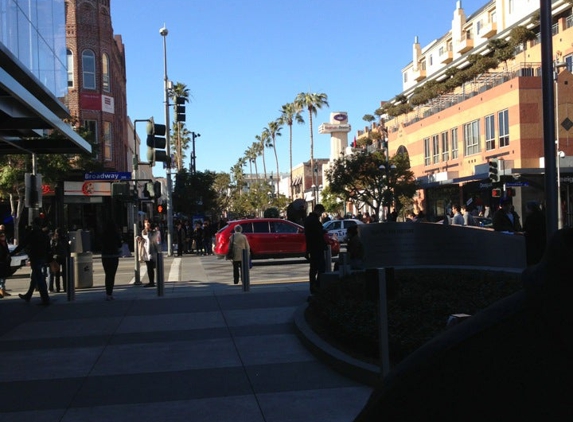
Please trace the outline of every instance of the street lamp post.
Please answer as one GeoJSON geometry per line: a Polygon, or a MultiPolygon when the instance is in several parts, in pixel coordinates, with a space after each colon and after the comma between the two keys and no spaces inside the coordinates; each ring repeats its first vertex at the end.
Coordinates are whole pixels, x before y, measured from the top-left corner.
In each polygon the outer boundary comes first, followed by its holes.
{"type": "Polygon", "coordinates": [[[555,92],[555,115],[556,119],[555,124],[555,147],[556,161],[557,183],[557,229],[563,228],[563,221],[561,201],[560,165],[560,160],[562,153],[559,149],[560,145],[559,134],[559,93],[558,78],[560,69],[567,67],[567,63],[558,61],[562,53],[558,51],[556,59],[553,64],[554,70],[555,92]]]}
{"type": "MultiPolygon", "coordinates": [[[[168,29],[164,26],[158,31],[163,38],[164,68],[164,101],[165,105],[166,145],[166,153],[169,158],[171,158],[170,147],[170,128],[169,105],[170,81],[168,80],[167,69],[167,53],[166,38],[168,34],[168,29]]],[[[169,159],[167,163],[166,175],[167,189],[167,251],[169,256],[173,256],[172,245],[173,219],[172,187],[171,172],[171,163],[169,159]]]]}

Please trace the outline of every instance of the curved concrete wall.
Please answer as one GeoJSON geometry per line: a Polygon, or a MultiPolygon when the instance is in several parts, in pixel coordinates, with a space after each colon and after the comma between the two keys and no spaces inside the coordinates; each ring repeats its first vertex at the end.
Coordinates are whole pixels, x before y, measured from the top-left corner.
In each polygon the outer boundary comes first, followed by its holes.
{"type": "Polygon", "coordinates": [[[509,269],[522,269],[526,268],[525,240],[524,236],[500,233],[489,229],[427,223],[380,223],[359,225],[359,234],[365,248],[364,267],[368,268],[412,266],[469,266],[504,268],[509,269]]]}

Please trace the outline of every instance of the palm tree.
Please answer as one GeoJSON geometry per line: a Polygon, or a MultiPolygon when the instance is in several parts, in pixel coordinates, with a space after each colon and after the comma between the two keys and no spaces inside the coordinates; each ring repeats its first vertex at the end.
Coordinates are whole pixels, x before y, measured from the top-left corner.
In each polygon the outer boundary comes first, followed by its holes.
{"type": "Polygon", "coordinates": [[[293,160],[292,159],[292,131],[293,123],[296,122],[300,124],[304,123],[304,120],[301,115],[301,109],[297,107],[295,103],[288,103],[283,105],[280,111],[281,113],[280,120],[283,125],[285,124],[289,126],[289,145],[290,167],[290,198],[293,198],[294,194],[293,192],[292,177],[293,160]]]}
{"type": "MultiPolygon", "coordinates": [[[[189,133],[186,129],[184,133],[181,128],[186,124],[184,122],[178,121],[175,117],[175,125],[174,134],[177,135],[172,138],[171,143],[175,150],[177,171],[180,171],[183,167],[183,154],[182,152],[184,148],[182,147],[184,140],[182,136],[183,133],[189,134],[189,133]]],[[[189,102],[189,90],[186,85],[180,82],[176,82],[173,86],[171,93],[171,97],[174,104],[176,104],[176,98],[182,98],[184,103],[189,102]]],[[[185,144],[187,149],[189,139],[188,135],[185,144]]]]}
{"type": "Polygon", "coordinates": [[[313,181],[316,186],[316,182],[314,179],[314,166],[313,143],[313,115],[316,116],[317,110],[325,106],[329,107],[327,94],[323,93],[300,92],[296,97],[294,102],[299,109],[307,109],[309,113],[310,141],[310,163],[313,181]]]}
{"type": "Polygon", "coordinates": [[[264,178],[266,181],[266,174],[267,176],[266,170],[266,166],[264,150],[267,140],[268,134],[263,131],[260,135],[256,135],[255,137],[258,141],[260,145],[260,147],[259,152],[262,157],[263,164],[264,178]]]}
{"type": "Polygon", "coordinates": [[[260,142],[253,142],[251,149],[253,153],[254,157],[255,173],[258,179],[257,157],[258,158],[261,154],[261,146],[260,142]]]}
{"type": "Polygon", "coordinates": [[[280,176],[278,158],[276,148],[276,137],[282,136],[281,132],[282,128],[279,118],[277,120],[269,122],[268,127],[264,128],[264,131],[268,133],[267,147],[272,147],[274,151],[275,158],[276,164],[276,172],[277,170],[276,177],[277,181],[276,192],[278,196],[279,190],[280,176]]]}
{"type": "Polygon", "coordinates": [[[253,162],[256,162],[257,155],[253,148],[253,146],[249,147],[248,147],[244,154],[246,159],[249,162],[250,176],[252,180],[252,166],[253,162]]]}

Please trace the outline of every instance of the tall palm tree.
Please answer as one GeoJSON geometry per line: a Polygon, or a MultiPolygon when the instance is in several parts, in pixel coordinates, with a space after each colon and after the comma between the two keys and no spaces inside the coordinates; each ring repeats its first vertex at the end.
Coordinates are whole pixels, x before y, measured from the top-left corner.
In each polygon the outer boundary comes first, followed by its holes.
{"type": "Polygon", "coordinates": [[[272,147],[274,152],[276,164],[276,185],[277,183],[276,189],[276,193],[278,196],[279,190],[280,176],[278,158],[276,148],[276,137],[283,135],[281,133],[282,127],[279,119],[273,121],[269,122],[268,127],[264,128],[264,131],[268,133],[268,137],[267,144],[268,147],[272,147]]]}
{"type": "Polygon", "coordinates": [[[290,173],[290,198],[293,198],[294,194],[293,190],[292,177],[293,160],[292,159],[292,131],[294,122],[301,124],[303,124],[304,120],[301,114],[302,109],[301,109],[294,103],[288,103],[283,105],[280,111],[281,113],[280,120],[282,125],[289,125],[289,141],[290,173]]]}
{"type": "Polygon", "coordinates": [[[245,158],[246,158],[249,164],[250,176],[252,180],[252,168],[253,162],[255,162],[257,156],[252,146],[248,147],[244,154],[245,158]]]}
{"type": "Polygon", "coordinates": [[[317,110],[325,106],[329,107],[327,94],[323,93],[300,92],[296,97],[294,102],[299,109],[307,109],[309,113],[310,141],[310,162],[313,184],[316,185],[314,173],[313,136],[313,115],[316,116],[317,110]]]}
{"type": "Polygon", "coordinates": [[[255,137],[259,143],[260,147],[259,152],[262,157],[263,165],[264,177],[265,181],[267,176],[266,170],[266,166],[264,149],[267,141],[268,134],[264,131],[260,135],[256,135],[255,137]]]}
{"type": "Polygon", "coordinates": [[[257,157],[258,158],[261,154],[261,146],[260,142],[253,142],[252,146],[251,147],[252,150],[254,155],[254,159],[255,173],[258,179],[257,157]]]}
{"type": "MultiPolygon", "coordinates": [[[[182,136],[183,133],[182,128],[186,123],[177,120],[175,115],[174,135],[170,140],[170,147],[174,147],[175,151],[177,171],[180,171],[183,167],[183,144],[184,140],[182,136]]],[[[189,102],[189,90],[185,83],[178,82],[173,85],[171,93],[171,98],[174,104],[176,104],[176,98],[182,98],[184,103],[189,102]]],[[[186,148],[188,145],[189,137],[187,137],[186,148]]],[[[188,135],[190,133],[186,131],[188,135]]]]}

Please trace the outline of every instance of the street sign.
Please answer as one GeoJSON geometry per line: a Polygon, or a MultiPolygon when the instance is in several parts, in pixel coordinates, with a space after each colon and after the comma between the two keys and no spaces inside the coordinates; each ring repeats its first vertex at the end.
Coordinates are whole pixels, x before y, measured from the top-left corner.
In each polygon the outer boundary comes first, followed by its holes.
{"type": "Polygon", "coordinates": [[[523,181],[525,182],[519,181],[516,181],[512,182],[506,182],[505,185],[507,187],[527,187],[529,186],[529,182],[523,181]]]}
{"type": "Polygon", "coordinates": [[[112,181],[123,180],[121,181],[127,180],[131,180],[131,172],[91,172],[84,174],[84,180],[107,180],[112,181]]]}

